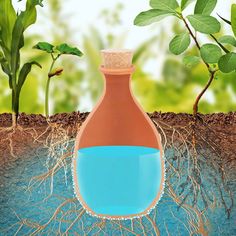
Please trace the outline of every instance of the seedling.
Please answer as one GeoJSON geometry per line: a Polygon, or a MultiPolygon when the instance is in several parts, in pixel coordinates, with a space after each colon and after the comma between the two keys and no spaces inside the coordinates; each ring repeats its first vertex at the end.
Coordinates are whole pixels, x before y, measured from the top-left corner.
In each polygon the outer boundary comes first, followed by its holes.
{"type": "Polygon", "coordinates": [[[52,77],[62,75],[60,74],[64,71],[63,70],[62,68],[54,68],[56,61],[63,55],[74,55],[80,57],[84,54],[78,49],[79,48],[69,46],[68,44],[64,43],[57,46],[53,46],[52,44],[45,42],[39,42],[33,47],[36,49],[38,49],[47,53],[51,55],[51,58],[52,60],[48,74],[46,86],[45,97],[45,115],[48,121],[49,121],[49,94],[50,82],[52,77]]]}
{"type": "Polygon", "coordinates": [[[27,28],[31,25],[35,23],[37,15],[36,8],[37,5],[43,6],[42,4],[42,0],[27,0],[26,5],[25,11],[21,11],[20,13],[16,13],[10,0],[1,0],[0,3],[0,62],[3,72],[8,76],[9,82],[9,86],[12,91],[12,118],[13,126],[17,126],[17,120],[19,112],[19,103],[20,93],[29,73],[30,73],[32,65],[36,65],[41,67],[37,62],[33,61],[25,63],[20,69],[20,63],[21,57],[20,50],[24,45],[24,33],[27,28]]]}
{"type": "Polygon", "coordinates": [[[198,105],[200,100],[211,84],[216,77],[216,73],[220,71],[224,73],[229,73],[236,70],[236,53],[228,48],[227,45],[232,45],[235,50],[236,44],[236,4],[233,4],[231,10],[231,21],[225,19],[221,17],[226,23],[230,24],[234,35],[226,35],[218,39],[213,35],[220,31],[221,25],[217,19],[211,16],[212,11],[214,10],[218,0],[181,0],[180,3],[175,0],[151,0],[150,5],[152,9],[140,13],[140,14],[135,17],[134,24],[140,26],[145,26],[161,20],[168,16],[174,16],[184,24],[185,28],[184,32],[174,37],[169,44],[169,49],[173,54],[178,55],[186,51],[189,47],[192,39],[199,52],[199,55],[188,55],[184,57],[183,62],[188,66],[195,66],[202,58],[202,61],[205,65],[209,73],[209,80],[201,92],[197,97],[193,106],[193,114],[196,118],[198,111],[198,105]],[[197,36],[197,32],[208,35],[216,42],[216,44],[210,43],[200,45],[197,36]],[[191,2],[196,2],[194,10],[194,13],[185,17],[183,13],[191,2]]]}

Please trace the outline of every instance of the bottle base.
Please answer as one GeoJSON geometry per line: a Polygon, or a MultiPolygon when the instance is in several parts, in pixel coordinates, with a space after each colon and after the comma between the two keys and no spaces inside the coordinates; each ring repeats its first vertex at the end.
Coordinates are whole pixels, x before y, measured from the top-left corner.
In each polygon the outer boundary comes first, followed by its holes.
{"type": "Polygon", "coordinates": [[[74,158],[72,164],[72,169],[75,193],[81,204],[88,213],[93,216],[108,219],[129,219],[143,216],[149,214],[159,201],[163,193],[165,172],[164,165],[164,161],[158,149],[138,146],[98,146],[79,149],[74,158]]]}

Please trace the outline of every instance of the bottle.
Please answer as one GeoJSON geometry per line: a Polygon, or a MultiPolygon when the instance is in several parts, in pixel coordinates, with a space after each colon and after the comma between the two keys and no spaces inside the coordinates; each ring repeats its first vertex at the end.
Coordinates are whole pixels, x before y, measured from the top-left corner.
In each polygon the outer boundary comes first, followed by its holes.
{"type": "Polygon", "coordinates": [[[155,207],[162,195],[164,186],[164,159],[162,151],[160,136],[152,122],[137,102],[132,94],[130,86],[130,81],[131,75],[134,71],[134,67],[132,64],[132,51],[128,50],[101,50],[103,63],[99,70],[104,74],[105,87],[103,95],[94,109],[89,115],[79,131],[76,139],[74,155],[72,163],[73,180],[75,193],[81,204],[90,215],[108,219],[129,219],[142,216],[147,214],[155,207]]]}

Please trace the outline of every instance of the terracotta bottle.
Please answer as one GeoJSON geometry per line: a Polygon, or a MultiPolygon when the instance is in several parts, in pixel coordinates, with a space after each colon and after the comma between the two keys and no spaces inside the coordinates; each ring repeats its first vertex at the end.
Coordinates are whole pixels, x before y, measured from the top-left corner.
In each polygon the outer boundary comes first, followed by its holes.
{"type": "Polygon", "coordinates": [[[103,65],[99,69],[104,75],[105,86],[103,94],[99,102],[84,123],[78,133],[76,140],[74,156],[72,164],[74,187],[75,193],[79,201],[90,215],[112,219],[128,219],[141,216],[149,213],[152,208],[157,204],[163,192],[164,178],[164,162],[161,144],[160,137],[153,123],[137,102],[132,94],[130,86],[131,75],[134,71],[134,67],[131,62],[132,60],[132,51],[126,50],[102,50],[103,65]]]}

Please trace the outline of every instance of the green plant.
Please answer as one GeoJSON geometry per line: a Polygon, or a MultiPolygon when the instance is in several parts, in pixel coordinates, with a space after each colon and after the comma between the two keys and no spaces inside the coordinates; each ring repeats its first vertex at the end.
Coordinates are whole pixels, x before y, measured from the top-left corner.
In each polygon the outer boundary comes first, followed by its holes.
{"type": "Polygon", "coordinates": [[[37,13],[36,10],[36,6],[38,5],[42,6],[42,0],[27,0],[26,5],[25,11],[21,11],[20,13],[16,13],[10,0],[1,0],[0,3],[0,62],[3,72],[8,76],[9,82],[9,86],[12,91],[12,118],[13,126],[17,125],[17,120],[19,112],[19,103],[20,93],[29,73],[30,73],[32,65],[36,65],[41,67],[37,62],[33,61],[25,63],[20,69],[20,63],[21,57],[20,50],[24,45],[24,32],[28,27],[36,22],[37,13]]]}
{"type": "Polygon", "coordinates": [[[193,106],[193,113],[196,118],[198,111],[198,105],[200,100],[209,87],[216,76],[216,72],[220,71],[224,73],[229,73],[236,70],[236,54],[232,49],[232,46],[234,50],[236,46],[236,4],[233,4],[231,10],[231,22],[221,17],[226,22],[231,25],[234,36],[225,35],[218,39],[216,38],[215,34],[219,32],[221,27],[220,22],[215,18],[211,16],[212,11],[214,10],[218,0],[197,0],[195,6],[193,14],[186,16],[183,15],[183,13],[190,3],[195,2],[194,0],[182,0],[179,2],[175,0],[151,0],[150,5],[152,9],[142,12],[135,17],[134,24],[140,26],[145,26],[161,20],[168,16],[173,16],[182,22],[185,27],[185,31],[172,39],[169,45],[169,49],[173,54],[178,55],[186,51],[190,47],[191,39],[194,41],[195,45],[199,52],[199,55],[186,55],[182,61],[188,66],[197,65],[201,58],[209,73],[209,80],[203,89],[197,97],[193,106]],[[197,32],[209,35],[217,44],[210,43],[204,44],[201,46],[197,37],[197,32]],[[230,49],[225,45],[231,45],[230,49]]]}
{"type": "Polygon", "coordinates": [[[53,46],[52,44],[45,42],[39,42],[32,48],[38,49],[47,53],[51,55],[52,60],[48,74],[46,87],[45,96],[45,115],[48,121],[49,119],[49,94],[50,82],[52,77],[62,75],[60,74],[64,71],[63,70],[62,68],[58,68],[54,69],[55,64],[61,55],[74,55],[80,57],[84,54],[78,49],[79,48],[69,46],[68,44],[64,43],[57,46],[53,46]]]}

